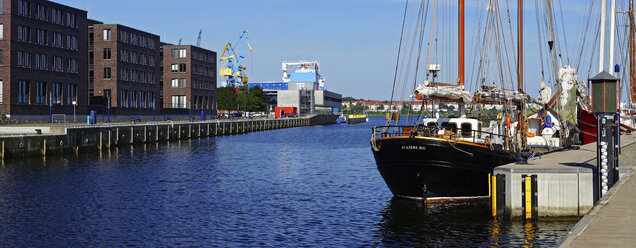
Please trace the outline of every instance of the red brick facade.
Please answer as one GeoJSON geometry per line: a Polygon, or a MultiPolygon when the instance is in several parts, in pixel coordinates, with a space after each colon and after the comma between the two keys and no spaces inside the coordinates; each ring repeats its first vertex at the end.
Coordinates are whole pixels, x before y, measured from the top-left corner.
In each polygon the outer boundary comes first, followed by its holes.
{"type": "Polygon", "coordinates": [[[140,114],[147,114],[149,110],[160,107],[155,105],[159,97],[160,89],[160,41],[159,36],[117,24],[93,24],[92,29],[93,66],[93,88],[92,92],[96,96],[103,96],[110,99],[110,107],[138,109],[140,114]]]}
{"type": "Polygon", "coordinates": [[[0,13],[0,23],[2,27],[2,34],[0,40],[1,61],[0,70],[0,81],[2,82],[0,110],[3,114],[13,117],[21,116],[48,115],[50,104],[54,114],[73,114],[73,102],[77,103],[77,113],[84,113],[88,104],[87,77],[87,12],[45,0],[1,0],[2,4],[2,13],[0,13]]]}
{"type": "Polygon", "coordinates": [[[217,57],[216,52],[194,46],[186,45],[166,45],[162,46],[163,56],[163,86],[163,108],[181,108],[197,110],[204,110],[210,114],[216,114],[217,80],[216,63],[217,57]]]}

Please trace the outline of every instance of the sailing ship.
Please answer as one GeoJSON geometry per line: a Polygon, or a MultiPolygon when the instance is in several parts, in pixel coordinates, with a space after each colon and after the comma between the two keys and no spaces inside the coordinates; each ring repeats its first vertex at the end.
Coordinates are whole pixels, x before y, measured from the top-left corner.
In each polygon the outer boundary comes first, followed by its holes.
{"type": "MultiPolygon", "coordinates": [[[[433,80],[426,80],[417,86],[410,96],[425,103],[432,102],[453,102],[459,106],[458,113],[454,117],[433,116],[418,118],[409,125],[397,125],[401,117],[396,113],[387,113],[387,125],[374,127],[371,139],[371,146],[378,170],[392,193],[398,197],[421,199],[436,197],[467,197],[488,195],[487,176],[494,167],[518,161],[525,161],[538,150],[527,146],[527,140],[536,138],[537,148],[561,148],[568,145],[568,138],[571,134],[566,123],[558,113],[545,108],[530,121],[526,121],[525,105],[530,102],[539,102],[523,92],[523,33],[522,26],[523,0],[518,0],[518,11],[517,56],[517,69],[516,73],[518,86],[516,91],[481,85],[482,89],[471,98],[469,92],[465,90],[464,57],[464,0],[459,0],[458,37],[458,75],[457,84],[442,83],[435,80],[441,66],[428,63],[426,76],[433,75],[433,80]],[[486,120],[466,116],[465,109],[466,104],[483,103],[488,101],[503,102],[515,106],[493,118],[486,120]],[[526,123],[539,122],[534,128],[529,128],[526,123]]],[[[405,8],[405,20],[407,15],[407,8],[405,8]]]]}

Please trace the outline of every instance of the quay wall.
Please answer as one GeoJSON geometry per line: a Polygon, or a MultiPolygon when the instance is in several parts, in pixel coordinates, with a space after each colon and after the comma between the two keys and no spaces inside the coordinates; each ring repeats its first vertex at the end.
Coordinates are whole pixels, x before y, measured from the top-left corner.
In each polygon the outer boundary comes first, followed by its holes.
{"type": "Polygon", "coordinates": [[[309,116],[311,117],[272,119],[260,119],[225,121],[214,120],[199,122],[159,122],[140,124],[111,124],[68,126],[65,134],[51,135],[28,135],[0,136],[1,160],[5,159],[64,154],[76,154],[84,152],[99,151],[117,146],[192,139],[241,134],[286,128],[290,128],[314,125],[325,125],[335,123],[335,119],[330,116],[309,116]]]}
{"type": "MultiPolygon", "coordinates": [[[[596,142],[582,146],[578,149],[556,152],[545,155],[526,164],[519,164],[513,163],[494,168],[493,175],[504,175],[504,185],[497,184],[497,187],[502,187],[505,196],[504,211],[508,216],[516,218],[524,216],[524,191],[522,190],[523,176],[536,176],[536,186],[534,190],[536,197],[536,210],[537,217],[579,217],[584,215],[598,202],[598,184],[596,162],[596,142]]],[[[636,143],[636,136],[624,134],[621,138],[621,147],[626,147],[636,143]]],[[[618,167],[620,178],[630,171],[626,168],[618,167]]],[[[619,162],[625,156],[619,155],[619,162]]]]}

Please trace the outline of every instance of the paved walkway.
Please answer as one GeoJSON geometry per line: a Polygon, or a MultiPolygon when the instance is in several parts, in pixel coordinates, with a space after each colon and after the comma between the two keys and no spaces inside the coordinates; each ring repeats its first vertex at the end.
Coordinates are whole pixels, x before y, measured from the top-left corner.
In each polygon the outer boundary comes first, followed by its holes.
{"type": "MultiPolygon", "coordinates": [[[[636,169],[636,144],[632,144],[623,148],[619,159],[620,167],[630,169],[630,171],[603,197],[598,202],[583,219],[582,218],[562,243],[561,247],[636,247],[636,175],[634,170],[636,169]]],[[[636,134],[630,136],[626,136],[622,141],[633,140],[636,134]]]]}

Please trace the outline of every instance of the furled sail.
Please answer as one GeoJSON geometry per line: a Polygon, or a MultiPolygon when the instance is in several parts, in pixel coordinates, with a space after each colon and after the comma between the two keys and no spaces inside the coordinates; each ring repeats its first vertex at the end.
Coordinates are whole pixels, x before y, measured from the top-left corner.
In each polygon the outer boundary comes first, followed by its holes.
{"type": "Polygon", "coordinates": [[[411,98],[423,99],[423,97],[434,98],[442,98],[456,100],[460,100],[465,103],[470,103],[470,93],[464,90],[464,85],[442,85],[435,83],[433,83],[427,80],[423,83],[420,83],[411,95],[411,98]]]}

